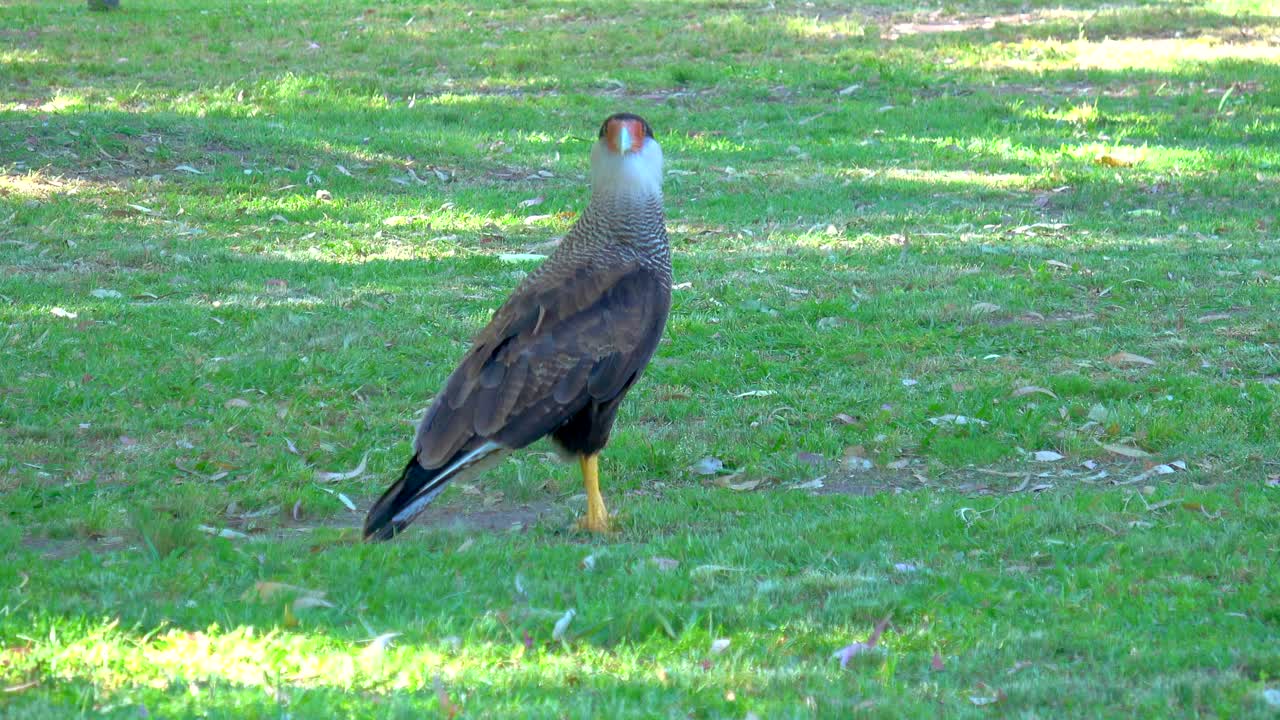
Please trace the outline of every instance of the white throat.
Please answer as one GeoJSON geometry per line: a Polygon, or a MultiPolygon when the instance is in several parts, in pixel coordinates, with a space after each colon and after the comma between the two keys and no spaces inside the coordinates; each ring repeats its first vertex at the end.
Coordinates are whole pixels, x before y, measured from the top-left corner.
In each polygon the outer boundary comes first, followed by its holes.
{"type": "Polygon", "coordinates": [[[654,198],[662,199],[663,156],[661,148],[653,138],[647,138],[639,151],[620,154],[610,151],[601,139],[593,148],[591,158],[591,179],[592,197],[611,200],[648,201],[654,198]]]}

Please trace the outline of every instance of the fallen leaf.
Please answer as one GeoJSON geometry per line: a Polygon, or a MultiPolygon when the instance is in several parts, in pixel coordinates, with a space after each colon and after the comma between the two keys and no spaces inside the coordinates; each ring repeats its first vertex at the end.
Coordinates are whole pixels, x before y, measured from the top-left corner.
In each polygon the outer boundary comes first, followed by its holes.
{"type": "Polygon", "coordinates": [[[974,695],[969,697],[970,702],[976,706],[982,706],[994,704],[1000,701],[1000,695],[982,696],[978,696],[974,695]]]}
{"type": "Polygon", "coordinates": [[[345,472],[334,472],[318,471],[315,479],[319,482],[332,482],[352,480],[358,478],[365,472],[369,451],[366,451],[362,457],[358,465],[352,470],[345,472]]]}
{"type": "Polygon", "coordinates": [[[814,490],[824,488],[823,478],[817,478],[806,482],[788,486],[788,489],[793,490],[814,490]]]}
{"type": "Polygon", "coordinates": [[[1156,365],[1156,361],[1147,357],[1127,352],[1119,352],[1107,357],[1106,361],[1114,365],[1139,365],[1152,366],[1156,365]]]}
{"type": "Polygon", "coordinates": [[[320,201],[326,201],[324,202],[332,201],[333,197],[330,191],[323,189],[318,189],[315,193],[315,198],[320,201]]]}
{"type": "Polygon", "coordinates": [[[1031,386],[1029,385],[1020,387],[1014,390],[1012,394],[1013,397],[1020,397],[1032,394],[1042,394],[1057,400],[1057,395],[1049,389],[1037,386],[1031,386]]]}
{"type": "Polygon", "coordinates": [[[245,539],[249,537],[247,534],[228,528],[216,528],[202,524],[197,526],[197,529],[208,534],[227,539],[245,539]]]}
{"type": "Polygon", "coordinates": [[[1102,447],[1109,452],[1126,457],[1137,459],[1150,457],[1150,453],[1134,447],[1116,444],[1103,444],[1102,447]]]}
{"type": "Polygon", "coordinates": [[[832,657],[839,659],[841,668],[846,668],[850,660],[854,657],[871,651],[875,649],[881,636],[889,622],[890,616],[886,616],[880,620],[866,640],[852,643],[835,652],[832,657]]]}
{"type": "Polygon", "coordinates": [[[78,317],[77,313],[69,311],[60,307],[53,307],[50,312],[56,317],[70,319],[74,319],[78,317]]]}
{"type": "Polygon", "coordinates": [[[855,425],[859,426],[863,424],[856,417],[843,413],[838,413],[833,417],[836,421],[844,425],[855,425]]]}
{"type": "Polygon", "coordinates": [[[1261,694],[1264,702],[1273,707],[1280,708],[1280,689],[1272,688],[1264,689],[1261,694]]]}
{"type": "Polygon", "coordinates": [[[904,387],[909,387],[914,386],[919,384],[919,381],[914,379],[909,378],[905,378],[900,381],[904,387]]]}
{"type": "Polygon", "coordinates": [[[522,208],[534,207],[542,204],[546,199],[542,196],[538,196],[521,201],[517,205],[522,208]]]}
{"type": "Polygon", "coordinates": [[[712,475],[718,473],[724,468],[724,464],[720,459],[713,457],[705,457],[694,464],[691,468],[694,473],[701,475],[712,475]]]}
{"type": "Polygon", "coordinates": [[[752,390],[735,395],[734,398],[738,399],[750,397],[767,397],[776,394],[775,391],[767,390],[752,390]]]}
{"type": "Polygon", "coordinates": [[[998,312],[1001,310],[1001,306],[988,302],[979,302],[971,306],[971,311],[976,313],[987,314],[998,312]]]}
{"type": "Polygon", "coordinates": [[[1273,488],[1280,488],[1280,475],[1274,475],[1268,477],[1265,482],[1265,486],[1273,488]]]}
{"type": "Polygon", "coordinates": [[[942,657],[939,653],[935,652],[932,657],[930,666],[933,671],[940,671],[944,670],[944,662],[942,657]]]}
{"type": "Polygon", "coordinates": [[[1231,319],[1230,315],[1223,313],[1211,313],[1197,318],[1197,322],[1201,324],[1231,319]]]}
{"type": "Polygon", "coordinates": [[[224,402],[224,408],[230,409],[237,408],[241,409],[248,408],[251,406],[250,402],[242,398],[233,398],[224,402]]]}
{"type": "Polygon", "coordinates": [[[326,600],[319,594],[301,595],[293,601],[292,607],[295,612],[318,607],[331,608],[335,607],[334,604],[326,600]]]}
{"type": "Polygon", "coordinates": [[[720,638],[712,641],[710,648],[710,653],[714,655],[722,653],[730,647],[731,640],[727,638],[720,638]]]}
{"type": "Polygon", "coordinates": [[[287,289],[288,285],[286,280],[276,278],[266,279],[264,283],[267,288],[287,289]]]}
{"type": "Polygon", "coordinates": [[[286,437],[284,438],[286,445],[287,450],[292,454],[300,456],[301,454],[292,440],[286,437]]]}
{"type": "Polygon", "coordinates": [[[516,263],[540,261],[546,258],[546,255],[534,253],[504,253],[498,255],[499,262],[516,263]]]}
{"type": "Polygon", "coordinates": [[[1064,456],[1054,451],[1048,450],[1043,450],[1033,453],[1033,460],[1040,462],[1054,462],[1063,459],[1064,456]]]}
{"type": "Polygon", "coordinates": [[[724,486],[729,489],[740,492],[746,492],[754,490],[761,485],[764,481],[760,479],[755,479],[737,483],[725,483],[724,486]]]}
{"type": "Polygon", "coordinates": [[[94,297],[102,299],[115,299],[124,297],[121,292],[112,289],[98,288],[93,290],[90,294],[94,297]]]}
{"type": "Polygon", "coordinates": [[[351,499],[344,494],[339,492],[336,496],[340,502],[342,502],[350,511],[357,512],[357,507],[351,499]]]}
{"type": "Polygon", "coordinates": [[[666,572],[676,569],[679,565],[679,561],[671,558],[663,557],[652,557],[648,560],[661,571],[666,572]]]}
{"type": "Polygon", "coordinates": [[[556,641],[562,641],[568,627],[576,615],[576,609],[570,608],[558,619],[553,628],[552,639],[556,641]]]}
{"type": "Polygon", "coordinates": [[[896,563],[892,566],[896,572],[903,573],[913,573],[919,570],[915,564],[909,563],[896,563]]]}
{"type": "Polygon", "coordinates": [[[944,415],[928,419],[928,422],[936,426],[955,426],[970,425],[987,426],[989,423],[983,420],[962,415],[950,414],[944,415]]]}
{"type": "Polygon", "coordinates": [[[594,571],[597,557],[596,554],[589,554],[581,561],[580,565],[583,570],[589,572],[594,571]]]}
{"type": "Polygon", "coordinates": [[[174,168],[174,171],[184,172],[195,175],[203,175],[203,172],[189,165],[179,165],[174,168]]]}
{"type": "Polygon", "coordinates": [[[844,457],[844,465],[847,470],[851,472],[865,472],[874,468],[874,463],[869,459],[855,454],[844,457]]]}
{"type": "Polygon", "coordinates": [[[399,632],[387,632],[379,635],[366,641],[368,645],[361,651],[361,655],[365,657],[377,657],[384,654],[393,639],[401,635],[399,632]]]}

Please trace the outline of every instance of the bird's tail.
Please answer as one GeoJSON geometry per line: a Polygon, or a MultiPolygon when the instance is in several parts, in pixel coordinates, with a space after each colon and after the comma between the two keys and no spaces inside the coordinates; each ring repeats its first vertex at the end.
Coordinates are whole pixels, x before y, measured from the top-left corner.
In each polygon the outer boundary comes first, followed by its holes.
{"type": "Polygon", "coordinates": [[[486,442],[480,446],[460,453],[450,462],[439,468],[429,469],[421,465],[416,454],[407,463],[400,477],[373,505],[366,517],[363,529],[364,539],[368,541],[386,541],[402,531],[431,503],[450,481],[464,474],[470,476],[499,459],[506,449],[492,442],[486,442]]]}

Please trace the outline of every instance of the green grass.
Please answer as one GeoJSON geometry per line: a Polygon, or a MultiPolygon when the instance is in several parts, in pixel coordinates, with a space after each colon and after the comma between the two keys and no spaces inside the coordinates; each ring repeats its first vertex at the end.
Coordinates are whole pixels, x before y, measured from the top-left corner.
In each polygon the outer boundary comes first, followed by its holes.
{"type": "Polygon", "coordinates": [[[89,13],[80,2],[18,2],[0,6],[0,550],[0,717],[436,717],[639,717],[1275,717],[1265,691],[1280,689],[1277,521],[1280,456],[1280,14],[1269,0],[868,3],[598,3],[197,2],[125,0],[119,13],[89,13]],[[601,471],[619,533],[599,540],[572,530],[584,504],[575,467],[556,464],[540,445],[471,487],[452,487],[414,531],[387,546],[360,545],[343,497],[365,508],[407,456],[414,422],[486,317],[531,265],[501,261],[502,253],[543,253],[585,204],[586,155],[598,121],[618,109],[645,114],[668,157],[667,206],[679,289],[660,354],[625,407],[601,471]],[[841,667],[832,654],[891,618],[878,650],[841,667]],[[315,471],[350,471],[368,452],[366,474],[319,484],[315,471]],[[704,456],[727,465],[718,480],[690,470],[704,456]],[[577,614],[558,641],[552,630],[568,608],[577,614]],[[951,414],[984,423],[930,423],[951,414]]]}

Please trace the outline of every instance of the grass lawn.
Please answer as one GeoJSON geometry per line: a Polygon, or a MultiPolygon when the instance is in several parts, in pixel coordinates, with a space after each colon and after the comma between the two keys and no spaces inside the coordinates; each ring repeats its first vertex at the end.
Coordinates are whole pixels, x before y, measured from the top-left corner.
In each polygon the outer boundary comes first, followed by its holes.
{"type": "Polygon", "coordinates": [[[0,4],[0,718],[839,717],[1276,717],[1280,708],[1280,23],[1271,0],[1006,0],[672,3],[124,0],[120,12],[90,13],[80,1],[21,0],[0,4]],[[408,457],[413,425],[480,325],[585,205],[588,150],[601,118],[621,109],[646,115],[668,155],[667,210],[678,284],[666,340],[626,405],[602,465],[602,484],[619,532],[597,539],[572,528],[585,505],[577,471],[537,445],[472,486],[453,486],[409,533],[386,545],[358,543],[360,515],[408,457]],[[874,649],[832,657],[883,627],[874,649]]]}

